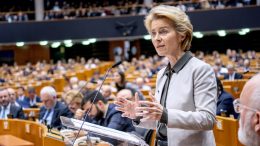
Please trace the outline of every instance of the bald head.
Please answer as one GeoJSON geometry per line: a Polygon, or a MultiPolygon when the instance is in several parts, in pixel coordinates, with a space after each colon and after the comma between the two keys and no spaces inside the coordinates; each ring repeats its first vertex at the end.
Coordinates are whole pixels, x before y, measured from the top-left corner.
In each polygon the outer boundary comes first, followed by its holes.
{"type": "Polygon", "coordinates": [[[240,96],[240,100],[241,108],[239,124],[239,131],[238,133],[239,141],[246,146],[260,146],[260,110],[259,106],[260,102],[260,74],[258,74],[248,81],[245,85],[240,96]]]}
{"type": "Polygon", "coordinates": [[[260,110],[259,106],[260,102],[260,74],[257,74],[257,75],[250,79],[245,85],[241,93],[240,98],[241,103],[251,107],[252,106],[257,109],[260,110]]]}
{"type": "Polygon", "coordinates": [[[127,89],[123,89],[118,92],[116,97],[119,98],[119,97],[124,98],[130,100],[134,100],[133,94],[132,94],[131,90],[127,89]]]}
{"type": "Polygon", "coordinates": [[[109,98],[110,97],[112,93],[111,88],[109,85],[103,85],[101,93],[102,93],[102,94],[105,98],[109,98]]]}
{"type": "Polygon", "coordinates": [[[10,98],[10,102],[13,103],[16,101],[16,94],[14,89],[12,88],[8,88],[7,90],[9,94],[10,98]]]}

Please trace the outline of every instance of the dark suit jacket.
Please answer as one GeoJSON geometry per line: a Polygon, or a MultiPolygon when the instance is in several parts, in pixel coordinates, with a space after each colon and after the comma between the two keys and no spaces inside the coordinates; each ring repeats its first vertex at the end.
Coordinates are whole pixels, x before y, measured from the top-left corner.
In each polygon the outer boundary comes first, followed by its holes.
{"type": "MultiPolygon", "coordinates": [[[[54,128],[61,129],[62,125],[61,126],[60,116],[71,117],[72,113],[70,111],[67,106],[62,103],[58,101],[57,101],[56,105],[55,105],[52,119],[51,123],[50,127],[51,125],[51,128],[54,128]]],[[[39,119],[42,120],[45,114],[46,111],[47,113],[47,108],[46,110],[45,106],[42,106],[40,109],[40,115],[39,119]]]]}
{"type": "MultiPolygon", "coordinates": [[[[9,112],[8,117],[20,119],[25,119],[25,117],[21,106],[16,106],[15,104],[11,104],[10,107],[10,114],[9,112]]],[[[1,113],[1,109],[0,107],[0,111],[1,113]]]]}
{"type": "MultiPolygon", "coordinates": [[[[238,73],[235,73],[234,78],[235,79],[243,79],[243,75],[238,73]]],[[[227,80],[229,79],[229,74],[224,74],[224,79],[228,79],[227,80]]]]}
{"type": "Polygon", "coordinates": [[[23,100],[21,102],[21,99],[20,101],[18,97],[16,100],[16,102],[23,108],[29,108],[30,106],[29,101],[28,103],[29,99],[29,98],[25,96],[23,100]]]}
{"type": "Polygon", "coordinates": [[[93,123],[106,127],[122,131],[126,132],[130,132],[135,130],[135,129],[132,123],[132,122],[133,121],[128,118],[120,116],[122,115],[122,112],[118,111],[115,109],[116,105],[114,104],[109,104],[106,115],[106,117],[98,120],[94,120],[94,122],[93,123]]]}
{"type": "Polygon", "coordinates": [[[225,91],[224,91],[219,95],[217,103],[217,111],[216,113],[217,115],[221,115],[221,110],[225,111],[226,115],[227,116],[229,117],[230,115],[234,115],[235,119],[236,117],[237,119],[238,115],[234,110],[233,103],[233,99],[232,95],[231,95],[225,91]]]}
{"type": "MultiPolygon", "coordinates": [[[[133,121],[128,118],[120,116],[122,115],[122,112],[118,111],[115,109],[116,105],[114,104],[109,104],[106,115],[106,117],[98,120],[93,119],[92,123],[95,124],[110,128],[126,132],[130,132],[135,131],[135,129],[132,123],[132,122],[133,121]]],[[[107,141],[112,144],[115,145],[119,145],[121,142],[111,138],[105,137],[103,137],[99,135],[98,138],[99,136],[102,140],[107,141]]]]}
{"type": "MultiPolygon", "coordinates": [[[[37,107],[37,105],[30,105],[30,98],[26,98],[25,102],[27,102],[26,105],[29,105],[30,108],[37,107]]],[[[36,102],[38,103],[42,101],[41,100],[39,96],[34,97],[36,98],[36,102]]]]}

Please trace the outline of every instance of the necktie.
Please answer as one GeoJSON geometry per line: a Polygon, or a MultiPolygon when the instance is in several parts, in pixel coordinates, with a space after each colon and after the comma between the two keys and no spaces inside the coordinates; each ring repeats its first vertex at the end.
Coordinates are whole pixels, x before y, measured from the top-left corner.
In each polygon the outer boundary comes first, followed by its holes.
{"type": "Polygon", "coordinates": [[[2,119],[5,119],[7,117],[5,115],[6,111],[6,107],[3,106],[2,111],[3,109],[2,115],[2,119]]]}
{"type": "MultiPolygon", "coordinates": [[[[169,85],[171,78],[172,73],[171,72],[170,66],[168,64],[168,68],[167,66],[165,74],[167,77],[167,78],[164,85],[162,94],[160,102],[160,104],[164,106],[165,108],[166,106],[166,102],[168,90],[169,85]]],[[[159,138],[163,138],[161,139],[167,140],[167,129],[166,124],[162,123],[159,123],[158,126],[157,131],[158,129],[157,136],[159,138]]]]}
{"type": "Polygon", "coordinates": [[[47,109],[47,114],[46,115],[43,119],[42,121],[46,126],[47,124],[47,119],[51,112],[51,109],[49,109],[48,111],[47,109]]]}

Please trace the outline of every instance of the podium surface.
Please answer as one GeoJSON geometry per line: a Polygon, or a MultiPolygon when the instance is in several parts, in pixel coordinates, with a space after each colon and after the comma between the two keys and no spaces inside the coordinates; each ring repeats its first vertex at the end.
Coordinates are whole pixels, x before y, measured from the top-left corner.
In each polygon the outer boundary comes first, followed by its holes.
{"type": "Polygon", "coordinates": [[[34,145],[33,143],[22,139],[12,135],[0,135],[0,145],[3,146],[34,146],[34,145]]]}

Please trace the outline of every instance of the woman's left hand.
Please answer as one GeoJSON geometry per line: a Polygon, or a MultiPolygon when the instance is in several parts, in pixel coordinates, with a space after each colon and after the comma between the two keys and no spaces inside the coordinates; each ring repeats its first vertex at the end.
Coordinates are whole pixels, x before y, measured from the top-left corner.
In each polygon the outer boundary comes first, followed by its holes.
{"type": "Polygon", "coordinates": [[[159,121],[161,118],[163,111],[163,107],[160,103],[156,101],[154,96],[150,94],[151,98],[152,96],[152,101],[139,101],[140,106],[136,108],[137,112],[136,115],[139,116],[144,117],[141,120],[142,122],[147,121],[159,121]]]}

